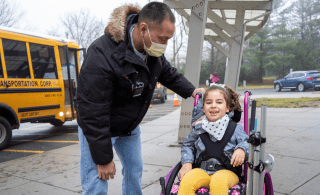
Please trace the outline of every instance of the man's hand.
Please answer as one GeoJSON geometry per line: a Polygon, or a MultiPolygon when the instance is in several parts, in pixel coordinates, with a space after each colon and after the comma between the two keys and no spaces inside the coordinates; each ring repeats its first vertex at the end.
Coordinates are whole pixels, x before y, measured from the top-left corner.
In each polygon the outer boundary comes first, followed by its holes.
{"type": "Polygon", "coordinates": [[[115,164],[112,160],[109,164],[105,165],[97,165],[98,167],[99,178],[104,180],[106,180],[104,179],[109,180],[109,175],[111,179],[114,179],[114,176],[116,172],[115,164]]]}
{"type": "Polygon", "coordinates": [[[202,92],[204,94],[205,93],[205,89],[203,88],[197,88],[197,90],[196,88],[192,94],[193,99],[198,92],[202,92]]]}
{"type": "Polygon", "coordinates": [[[185,163],[180,170],[179,173],[180,181],[182,179],[185,174],[191,170],[192,170],[192,164],[190,163],[185,163]]]}
{"type": "Polygon", "coordinates": [[[231,161],[231,165],[233,165],[233,167],[238,166],[243,164],[245,157],[245,153],[243,149],[241,148],[239,148],[235,150],[232,156],[231,161]]]}

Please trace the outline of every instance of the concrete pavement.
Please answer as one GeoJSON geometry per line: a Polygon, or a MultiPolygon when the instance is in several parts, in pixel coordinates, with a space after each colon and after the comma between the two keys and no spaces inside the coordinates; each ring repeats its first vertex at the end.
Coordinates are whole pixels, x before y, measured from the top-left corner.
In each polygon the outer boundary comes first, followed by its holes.
{"type": "MultiPolygon", "coordinates": [[[[320,108],[267,108],[267,140],[266,151],[275,157],[275,162],[273,170],[271,173],[275,192],[276,195],[285,194],[292,194],[296,195],[305,194],[319,194],[318,185],[320,182],[320,155],[319,151],[320,145],[320,108]]],[[[79,144],[70,146],[6,162],[0,164],[0,195],[7,195],[34,194],[59,195],[81,194],[81,189],[79,169],[79,161],[80,155],[79,144]]],[[[143,186],[143,191],[145,195],[155,195],[160,194],[161,189],[159,183],[159,177],[166,175],[174,164],[180,161],[180,147],[176,147],[177,143],[178,129],[180,113],[180,109],[177,110],[163,117],[141,125],[142,153],[144,166],[142,182],[143,186]]],[[[117,172],[115,179],[109,182],[109,195],[121,195],[121,165],[118,157],[115,157],[117,172]]],[[[257,107],[258,130],[260,127],[260,117],[261,109],[257,107]]],[[[75,120],[65,125],[76,125],[75,120]]],[[[259,97],[253,96],[253,99],[259,97]]]]}
{"type": "MultiPolygon", "coordinates": [[[[303,93],[289,93],[291,94],[285,93],[281,93],[275,94],[269,95],[271,94],[263,95],[257,95],[253,94],[251,97],[252,99],[261,98],[292,98],[309,97],[311,98],[320,97],[320,92],[305,93],[301,92],[303,93]]],[[[244,98],[243,94],[241,94],[241,98],[243,99],[244,98]]]]}

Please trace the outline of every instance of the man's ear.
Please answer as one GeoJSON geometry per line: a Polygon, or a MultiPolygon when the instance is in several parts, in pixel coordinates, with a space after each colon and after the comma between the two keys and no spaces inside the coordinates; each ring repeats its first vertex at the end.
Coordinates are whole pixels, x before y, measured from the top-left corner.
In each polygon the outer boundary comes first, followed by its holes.
{"type": "Polygon", "coordinates": [[[144,22],[143,22],[139,25],[142,32],[145,32],[147,29],[147,24],[144,22]]]}

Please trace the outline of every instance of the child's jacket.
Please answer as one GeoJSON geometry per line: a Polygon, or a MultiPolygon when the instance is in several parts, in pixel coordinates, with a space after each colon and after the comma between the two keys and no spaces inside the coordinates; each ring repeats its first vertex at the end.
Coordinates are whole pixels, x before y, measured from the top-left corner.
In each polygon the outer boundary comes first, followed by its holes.
{"type": "MultiPolygon", "coordinates": [[[[193,151],[195,147],[197,151],[196,156],[197,159],[201,153],[205,150],[205,146],[201,140],[199,134],[207,132],[202,128],[202,119],[204,116],[200,105],[195,107],[193,111],[193,115],[192,126],[193,128],[189,135],[185,138],[181,146],[181,163],[182,165],[188,162],[194,163],[194,158],[193,151]],[[199,118],[200,114],[202,116],[199,118]]],[[[224,152],[230,161],[234,151],[238,148],[242,148],[245,152],[245,158],[248,159],[249,148],[249,144],[247,143],[248,137],[241,125],[237,124],[235,131],[230,140],[224,148],[224,152]]],[[[215,167],[221,165],[217,159],[212,158],[207,161],[212,161],[215,167]]],[[[216,138],[210,135],[211,140],[216,143],[217,139],[216,138]]],[[[216,172],[216,168],[214,171],[205,171],[210,175],[216,172]]],[[[229,118],[233,116],[233,112],[229,113],[229,118]]]]}

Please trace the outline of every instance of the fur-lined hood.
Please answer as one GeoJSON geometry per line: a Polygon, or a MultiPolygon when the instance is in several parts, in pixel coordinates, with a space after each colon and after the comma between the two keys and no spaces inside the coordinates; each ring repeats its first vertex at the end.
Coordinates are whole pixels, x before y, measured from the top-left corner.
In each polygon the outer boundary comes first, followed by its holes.
{"type": "Polygon", "coordinates": [[[115,9],[111,15],[109,24],[107,26],[105,29],[105,33],[109,34],[111,35],[113,40],[117,42],[124,41],[126,36],[126,19],[128,15],[133,14],[139,14],[141,9],[138,5],[128,4],[126,4],[122,6],[115,9]]]}

